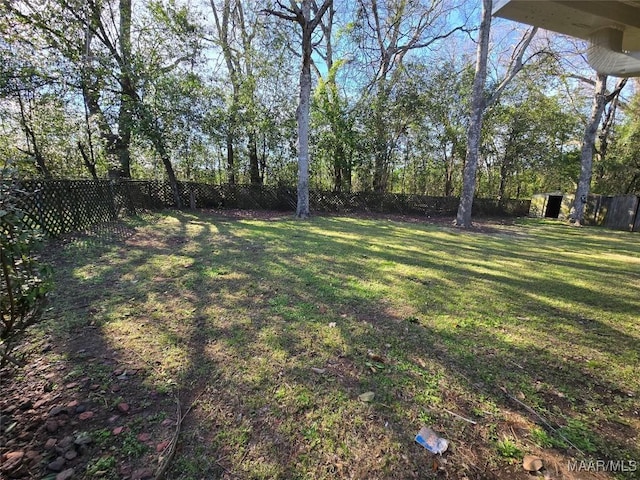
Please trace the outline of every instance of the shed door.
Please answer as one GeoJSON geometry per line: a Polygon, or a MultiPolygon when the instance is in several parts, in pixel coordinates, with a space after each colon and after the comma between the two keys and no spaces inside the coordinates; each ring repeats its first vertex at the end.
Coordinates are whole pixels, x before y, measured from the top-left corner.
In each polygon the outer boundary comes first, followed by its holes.
{"type": "Polygon", "coordinates": [[[557,218],[559,217],[562,201],[563,195],[549,195],[546,209],[544,217],[549,218],[557,218]]]}

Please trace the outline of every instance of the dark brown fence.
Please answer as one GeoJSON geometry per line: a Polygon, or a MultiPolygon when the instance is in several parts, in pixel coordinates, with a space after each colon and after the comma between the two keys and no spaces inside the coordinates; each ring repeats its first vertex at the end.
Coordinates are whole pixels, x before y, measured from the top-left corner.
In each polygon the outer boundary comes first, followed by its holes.
{"type": "MultiPolygon", "coordinates": [[[[29,224],[34,227],[40,227],[48,236],[57,236],[63,233],[83,230],[94,224],[114,220],[123,215],[135,213],[144,210],[155,210],[175,207],[175,201],[168,182],[150,181],[118,181],[30,180],[21,182],[21,202],[29,224]]],[[[342,193],[310,191],[310,207],[313,212],[328,213],[384,213],[432,216],[450,216],[455,214],[458,206],[458,199],[454,197],[435,197],[400,194],[342,193]]],[[[180,182],[179,188],[182,204],[187,208],[240,209],[296,211],[297,195],[295,188],[243,185],[212,185],[188,182],[180,182]]],[[[477,198],[474,203],[474,216],[526,216],[529,210],[529,200],[509,200],[501,202],[477,198]]]]}

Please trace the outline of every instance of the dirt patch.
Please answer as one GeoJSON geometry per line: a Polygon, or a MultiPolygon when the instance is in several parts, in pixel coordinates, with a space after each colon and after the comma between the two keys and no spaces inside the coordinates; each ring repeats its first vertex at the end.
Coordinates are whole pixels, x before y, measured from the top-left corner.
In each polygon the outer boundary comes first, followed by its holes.
{"type": "Polygon", "coordinates": [[[22,369],[6,368],[0,372],[0,381],[2,385],[0,455],[0,478],[23,479],[46,478],[108,478],[137,479],[152,478],[175,432],[176,416],[176,403],[171,395],[145,386],[146,368],[135,361],[105,347],[97,328],[88,326],[75,336],[63,342],[49,338],[29,346],[28,364],[22,369]]]}

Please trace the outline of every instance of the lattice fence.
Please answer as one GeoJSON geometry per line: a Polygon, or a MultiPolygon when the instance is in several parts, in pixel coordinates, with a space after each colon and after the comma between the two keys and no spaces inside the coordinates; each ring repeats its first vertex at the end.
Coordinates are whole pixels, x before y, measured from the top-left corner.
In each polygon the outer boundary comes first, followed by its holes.
{"type": "MultiPolygon", "coordinates": [[[[114,220],[125,214],[133,214],[142,210],[155,210],[175,207],[175,200],[169,182],[151,181],[117,181],[30,180],[21,182],[21,202],[30,226],[40,228],[49,236],[57,236],[64,233],[83,230],[95,224],[114,220]]],[[[385,213],[436,216],[455,215],[459,200],[454,197],[433,197],[416,195],[361,193],[345,193],[310,191],[310,207],[312,212],[339,213],[385,213]]],[[[213,185],[188,182],[183,182],[178,185],[183,208],[241,209],[295,211],[297,200],[296,190],[292,188],[245,185],[213,185]]],[[[474,203],[474,214],[488,216],[524,216],[528,214],[530,201],[514,200],[500,202],[484,199],[476,199],[474,203]]]]}
{"type": "Polygon", "coordinates": [[[118,186],[107,181],[78,181],[48,180],[46,181],[23,181],[20,185],[20,196],[21,208],[25,212],[27,224],[31,227],[40,228],[47,236],[57,236],[63,233],[81,230],[98,223],[117,219],[121,206],[118,202],[118,186]]]}

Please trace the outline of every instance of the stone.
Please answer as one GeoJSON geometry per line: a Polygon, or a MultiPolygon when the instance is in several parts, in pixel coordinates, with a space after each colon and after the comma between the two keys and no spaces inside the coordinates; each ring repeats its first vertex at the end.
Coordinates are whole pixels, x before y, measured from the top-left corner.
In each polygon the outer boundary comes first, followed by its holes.
{"type": "Polygon", "coordinates": [[[61,472],[63,468],[66,461],[64,457],[60,456],[50,463],[47,466],[48,469],[55,472],[61,472]]]}
{"type": "Polygon", "coordinates": [[[74,442],[75,445],[88,445],[86,444],[92,443],[93,440],[90,434],[86,432],[81,432],[75,437],[74,442]]]}
{"type": "Polygon", "coordinates": [[[67,480],[71,479],[74,473],[74,468],[64,470],[56,475],[56,480],[67,480]]]}
{"type": "Polygon", "coordinates": [[[6,472],[10,472],[16,470],[20,465],[25,454],[25,452],[21,450],[9,452],[2,456],[4,460],[0,467],[0,471],[6,472]]]}
{"type": "Polygon", "coordinates": [[[33,469],[37,467],[41,462],[43,457],[36,451],[32,450],[26,452],[25,457],[28,461],[28,467],[29,469],[33,469]]]}
{"type": "Polygon", "coordinates": [[[117,426],[119,427],[115,427],[112,431],[112,434],[115,436],[119,435],[124,431],[124,427],[122,426],[117,426]]]}
{"type": "Polygon", "coordinates": [[[153,470],[149,468],[141,468],[133,471],[131,475],[131,479],[134,480],[143,480],[153,478],[153,470]]]}
{"type": "Polygon", "coordinates": [[[45,444],[44,449],[46,450],[50,450],[54,449],[57,443],[57,439],[55,438],[49,438],[45,444]]]}
{"type": "Polygon", "coordinates": [[[73,437],[71,436],[66,436],[60,441],[58,446],[63,452],[67,450],[73,445],[74,441],[73,437]]]}
{"type": "Polygon", "coordinates": [[[78,414],[84,413],[87,409],[86,405],[80,404],[75,407],[75,412],[78,414]]]}
{"type": "Polygon", "coordinates": [[[64,454],[65,459],[70,461],[71,460],[75,459],[78,455],[78,453],[73,449],[71,449],[64,454]]]}
{"type": "Polygon", "coordinates": [[[526,455],[523,459],[523,467],[526,471],[531,472],[537,472],[542,469],[543,465],[542,461],[539,457],[531,455],[526,455]]]}
{"type": "Polygon", "coordinates": [[[48,415],[51,416],[56,416],[64,412],[66,412],[66,407],[62,406],[55,406],[51,408],[48,415]]]}
{"type": "Polygon", "coordinates": [[[79,404],[80,403],[76,400],[73,400],[67,404],[67,408],[70,409],[75,409],[79,404]]]}
{"type": "Polygon", "coordinates": [[[53,419],[50,419],[45,422],[45,429],[50,433],[55,433],[57,430],[59,426],[58,421],[57,421],[53,419]]]}
{"type": "Polygon", "coordinates": [[[164,452],[169,445],[170,441],[166,440],[162,442],[161,441],[158,445],[157,443],[156,450],[159,454],[160,453],[164,452]]]}
{"type": "Polygon", "coordinates": [[[128,413],[130,409],[130,406],[126,403],[122,402],[117,405],[117,409],[122,413],[128,413]]]}
{"type": "Polygon", "coordinates": [[[151,439],[151,435],[148,433],[140,433],[137,437],[137,439],[141,442],[147,442],[151,439]]]}
{"type": "Polygon", "coordinates": [[[81,413],[80,413],[78,417],[81,421],[85,421],[90,419],[94,417],[94,412],[90,411],[85,411],[81,413]]]}

